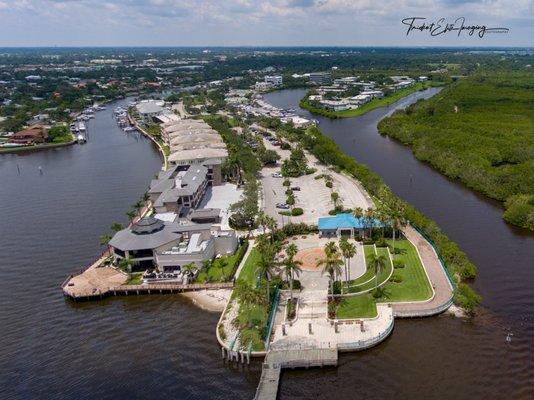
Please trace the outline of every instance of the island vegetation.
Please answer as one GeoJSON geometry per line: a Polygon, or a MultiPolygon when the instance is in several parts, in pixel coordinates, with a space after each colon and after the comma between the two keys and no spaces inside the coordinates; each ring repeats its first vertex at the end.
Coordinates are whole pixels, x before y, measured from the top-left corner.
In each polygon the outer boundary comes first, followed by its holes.
{"type": "Polygon", "coordinates": [[[505,208],[504,219],[514,224],[534,231],[534,72],[510,72],[505,73],[479,73],[454,83],[439,94],[428,100],[421,100],[405,109],[398,111],[378,124],[380,133],[394,138],[411,147],[417,158],[430,164],[448,177],[459,180],[472,189],[503,203],[505,208]]]}

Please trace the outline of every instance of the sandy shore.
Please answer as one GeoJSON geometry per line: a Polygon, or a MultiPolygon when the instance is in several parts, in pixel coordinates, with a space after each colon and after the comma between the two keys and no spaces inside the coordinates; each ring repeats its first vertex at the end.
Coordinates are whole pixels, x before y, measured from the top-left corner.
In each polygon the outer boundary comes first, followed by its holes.
{"type": "Polygon", "coordinates": [[[208,290],[194,291],[182,293],[182,295],[192,300],[194,304],[205,310],[217,312],[222,312],[224,309],[231,294],[231,289],[217,289],[215,290],[208,290]]]}

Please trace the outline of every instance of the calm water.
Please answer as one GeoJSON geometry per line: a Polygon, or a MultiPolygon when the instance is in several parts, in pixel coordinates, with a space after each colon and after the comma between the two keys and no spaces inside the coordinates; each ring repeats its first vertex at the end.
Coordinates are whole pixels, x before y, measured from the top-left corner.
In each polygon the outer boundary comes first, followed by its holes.
{"type": "Polygon", "coordinates": [[[112,222],[126,222],[125,213],[140,196],[161,166],[161,161],[151,142],[137,134],[125,133],[117,128],[111,114],[114,104],[88,122],[89,138],[88,144],[22,155],[0,155],[0,248],[3,254],[0,263],[1,282],[0,333],[0,399],[131,399],[174,398],[178,399],[233,398],[250,399],[254,394],[261,367],[258,362],[245,369],[229,367],[222,362],[214,333],[219,314],[201,311],[181,296],[152,296],[109,299],[103,302],[81,303],[75,304],[63,298],[58,286],[68,274],[93,261],[102,249],[99,245],[99,235],[107,233],[112,222]]]}
{"type": "Polygon", "coordinates": [[[428,319],[397,321],[394,334],[382,345],[367,352],[342,356],[340,369],[328,371],[300,371],[284,373],[281,388],[281,398],[307,398],[318,392],[320,398],[327,398],[334,393],[337,399],[366,398],[408,398],[412,399],[445,398],[534,398],[534,235],[506,224],[501,218],[502,210],[498,204],[474,193],[460,184],[452,182],[413,157],[410,149],[378,134],[376,127],[378,121],[399,107],[404,107],[420,98],[429,97],[437,93],[437,88],[410,95],[389,108],[377,109],[357,118],[333,120],[313,115],[297,106],[306,90],[288,90],[267,94],[266,100],[279,107],[297,109],[302,116],[318,119],[321,131],[336,141],[343,150],[381,175],[396,194],[408,201],[435,221],[453,239],[478,267],[479,273],[473,285],[484,298],[480,316],[473,321],[463,321],[443,316],[428,319]],[[511,344],[504,341],[508,332],[513,334],[511,344]]]}

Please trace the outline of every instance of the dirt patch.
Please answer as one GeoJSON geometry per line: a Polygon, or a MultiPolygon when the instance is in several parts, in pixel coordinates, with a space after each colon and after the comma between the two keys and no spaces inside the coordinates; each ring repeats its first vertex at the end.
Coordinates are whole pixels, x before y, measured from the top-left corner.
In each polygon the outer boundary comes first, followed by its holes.
{"type": "Polygon", "coordinates": [[[317,262],[322,259],[326,257],[324,250],[321,248],[318,247],[314,248],[310,248],[301,250],[296,254],[295,259],[302,263],[301,267],[303,270],[316,271],[321,270],[317,266],[317,262]]]}

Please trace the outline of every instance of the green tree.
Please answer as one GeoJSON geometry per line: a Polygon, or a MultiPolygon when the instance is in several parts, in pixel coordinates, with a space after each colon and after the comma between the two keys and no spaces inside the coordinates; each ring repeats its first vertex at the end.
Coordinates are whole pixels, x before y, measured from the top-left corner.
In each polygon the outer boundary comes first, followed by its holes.
{"type": "Polygon", "coordinates": [[[346,282],[350,281],[350,263],[351,259],[356,255],[357,250],[354,244],[349,242],[345,237],[340,240],[339,247],[341,252],[345,260],[345,274],[346,282]]]}
{"type": "Polygon", "coordinates": [[[283,262],[283,269],[289,282],[290,288],[290,299],[293,300],[293,281],[296,274],[297,278],[300,275],[302,262],[293,258],[297,252],[297,248],[295,244],[290,244],[286,249],[286,257],[283,262]]]}
{"type": "Polygon", "coordinates": [[[104,234],[99,237],[99,239],[100,245],[105,246],[107,246],[108,245],[110,240],[111,240],[111,236],[107,234],[104,234]]]}
{"type": "Polygon", "coordinates": [[[117,232],[121,230],[122,230],[122,225],[120,223],[114,222],[111,226],[111,230],[115,232],[117,232]]]}
{"type": "Polygon", "coordinates": [[[384,255],[378,255],[374,253],[373,253],[368,257],[368,261],[371,267],[374,268],[375,272],[375,287],[379,286],[378,285],[378,276],[384,267],[386,262],[386,259],[384,255]]]}
{"type": "Polygon", "coordinates": [[[124,257],[119,261],[119,265],[120,269],[128,273],[131,273],[134,262],[130,257],[124,257]]]}
{"type": "Polygon", "coordinates": [[[326,246],[325,249],[326,258],[322,259],[317,262],[317,267],[322,268],[323,272],[329,275],[330,291],[333,298],[334,293],[333,286],[335,278],[341,274],[342,270],[343,261],[340,256],[338,251],[332,252],[327,252],[326,246]]]}

